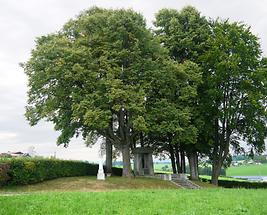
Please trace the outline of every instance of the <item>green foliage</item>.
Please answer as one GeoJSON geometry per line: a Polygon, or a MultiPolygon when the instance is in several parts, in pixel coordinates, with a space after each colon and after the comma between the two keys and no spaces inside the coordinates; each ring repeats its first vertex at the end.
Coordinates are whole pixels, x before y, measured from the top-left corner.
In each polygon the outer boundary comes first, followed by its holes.
{"type": "Polygon", "coordinates": [[[209,21],[198,12],[195,8],[188,6],[179,11],[172,9],[162,9],[156,16],[155,26],[157,27],[156,34],[162,44],[168,49],[170,57],[183,64],[187,59],[197,63],[202,72],[202,83],[199,85],[196,98],[190,100],[195,102],[191,111],[191,126],[194,125],[189,134],[183,130],[179,136],[184,136],[193,137],[185,142],[194,142],[196,134],[198,138],[197,144],[189,146],[190,151],[194,148],[199,151],[208,154],[214,162],[213,165],[219,176],[219,171],[221,167],[229,157],[229,149],[230,145],[239,153],[242,149],[240,142],[244,141],[259,153],[265,148],[264,140],[267,135],[267,130],[266,126],[267,118],[266,106],[267,102],[266,71],[266,59],[262,57],[259,42],[257,37],[251,33],[250,28],[241,23],[231,23],[227,20],[223,21],[218,20],[214,21],[209,21]]]}
{"type": "MultiPolygon", "coordinates": [[[[199,166],[198,169],[199,171],[199,175],[205,175],[212,176],[212,167],[210,166],[199,166]]],[[[226,174],[226,170],[222,168],[220,172],[220,176],[225,176],[226,174]]]]}
{"type": "Polygon", "coordinates": [[[79,161],[62,160],[54,159],[13,159],[8,162],[10,166],[10,172],[9,170],[10,179],[7,184],[30,184],[39,182],[55,178],[72,176],[93,175],[97,175],[98,165],[94,164],[91,164],[79,161]]]}
{"type": "Polygon", "coordinates": [[[83,12],[76,18],[70,21],[57,33],[41,37],[37,39],[35,48],[29,61],[23,65],[25,71],[29,79],[28,105],[26,111],[26,117],[33,126],[42,118],[55,123],[55,129],[62,132],[58,139],[58,144],[67,144],[72,136],[82,134],[84,138],[92,131],[104,136],[112,117],[122,110],[129,112],[129,126],[138,129],[146,129],[142,115],[144,111],[144,80],[146,72],[152,69],[154,57],[160,48],[158,43],[153,42],[152,34],[146,29],[143,17],[139,14],[131,10],[109,10],[97,8],[92,8],[83,12]]]}
{"type": "Polygon", "coordinates": [[[267,162],[267,156],[265,155],[257,155],[255,156],[254,156],[253,160],[261,163],[262,164],[266,164],[267,162]]]}
{"type": "Polygon", "coordinates": [[[182,64],[178,64],[173,61],[169,61],[165,67],[164,72],[160,71],[151,76],[151,82],[146,102],[146,119],[150,140],[158,151],[162,151],[161,147],[167,147],[166,143],[170,144],[185,143],[189,145],[196,143],[198,133],[198,129],[192,123],[192,118],[194,110],[194,100],[197,95],[197,87],[201,81],[201,71],[197,65],[189,61],[187,61],[182,64]]]}
{"type": "MultiPolygon", "coordinates": [[[[218,181],[218,185],[225,188],[238,188],[255,189],[267,189],[267,183],[265,182],[258,182],[244,181],[246,180],[241,181],[234,179],[233,180],[229,179],[225,180],[223,179],[219,179],[218,181]]],[[[210,182],[211,184],[211,179],[205,178],[201,178],[201,181],[206,182],[210,182]]]]}
{"type": "Polygon", "coordinates": [[[156,15],[156,20],[154,23],[157,28],[156,33],[160,40],[169,51],[170,56],[177,61],[182,63],[186,60],[190,60],[196,63],[200,62],[199,61],[199,57],[207,50],[207,45],[206,41],[209,36],[209,27],[207,19],[203,16],[195,8],[191,6],[187,6],[180,11],[173,9],[163,9],[159,11],[156,15]]]}
{"type": "MultiPolygon", "coordinates": [[[[66,160],[53,159],[35,158],[14,158],[10,159],[0,160],[0,185],[8,184],[10,185],[27,184],[31,184],[36,183],[47,180],[52,179],[63,177],[80,176],[96,176],[98,171],[98,164],[93,164],[85,162],[80,161],[66,160]]],[[[122,176],[122,169],[114,167],[112,169],[112,175],[117,176],[122,176]]],[[[105,165],[104,168],[105,171],[105,165]]]]}
{"type": "Polygon", "coordinates": [[[0,163],[0,186],[5,184],[10,178],[8,174],[8,173],[10,169],[10,168],[9,164],[5,163],[0,163]]]}
{"type": "MultiPolygon", "coordinates": [[[[196,160],[197,153],[206,148],[202,142],[198,141],[199,134],[203,124],[199,110],[199,103],[198,88],[202,81],[202,69],[199,63],[199,58],[207,49],[206,41],[209,35],[209,29],[208,22],[195,8],[188,6],[179,11],[172,9],[162,9],[157,13],[155,23],[156,29],[154,33],[164,47],[167,48],[169,56],[177,64],[171,65],[169,62],[169,67],[171,72],[159,80],[163,80],[161,88],[163,92],[154,95],[155,99],[152,105],[148,105],[148,111],[152,107],[154,109],[158,108],[158,112],[152,111],[152,123],[154,120],[156,129],[161,130],[156,132],[160,137],[154,137],[154,142],[159,142],[156,147],[161,151],[163,150],[167,151],[172,161],[174,167],[175,160],[179,172],[185,172],[184,161],[185,154],[190,157],[191,161],[196,160]]],[[[193,170],[197,170],[197,162],[190,162],[192,174],[197,175],[193,170]]]]}
{"type": "MultiPolygon", "coordinates": [[[[229,150],[231,145],[236,151],[241,151],[240,141],[246,141],[254,151],[260,152],[264,150],[264,140],[267,135],[267,114],[266,110],[267,98],[267,60],[262,55],[258,38],[250,32],[250,28],[241,23],[232,23],[228,21],[209,21],[194,8],[189,6],[179,11],[168,9],[161,9],[156,16],[154,35],[146,26],[144,18],[134,10],[90,8],[65,24],[61,30],[55,33],[40,37],[36,41],[36,47],[32,52],[31,57],[23,66],[29,80],[28,103],[25,114],[31,125],[35,125],[42,119],[51,121],[60,133],[57,143],[67,145],[72,137],[82,135],[88,145],[93,144],[99,136],[103,136],[123,151],[124,169],[126,174],[130,173],[130,147],[145,141],[152,144],[161,152],[166,144],[173,144],[176,150],[193,155],[199,152],[209,155],[218,176],[221,166],[229,161],[229,150]]],[[[28,171],[36,168],[36,164],[28,163],[24,165],[28,171]]]]}
{"type": "Polygon", "coordinates": [[[229,157],[230,145],[238,152],[242,150],[240,143],[245,142],[258,152],[262,152],[265,147],[264,140],[267,135],[266,88],[266,76],[262,76],[266,71],[264,64],[264,59],[262,60],[260,45],[258,39],[250,30],[250,28],[243,24],[217,20],[211,24],[212,30],[211,36],[207,42],[210,48],[202,57],[203,77],[204,81],[202,86],[200,87],[201,107],[205,122],[204,128],[207,133],[205,134],[207,142],[211,142],[212,150],[210,157],[213,161],[213,165],[217,170],[229,157]]]}
{"type": "MultiPolygon", "coordinates": [[[[177,62],[181,63],[179,72],[176,72],[176,77],[173,77],[177,84],[167,84],[163,86],[172,90],[168,95],[168,99],[166,103],[175,105],[177,116],[171,116],[167,121],[176,121],[176,125],[172,126],[172,122],[167,124],[177,129],[174,142],[189,145],[185,148],[192,150],[196,147],[197,138],[199,134],[199,129],[201,129],[202,121],[199,113],[198,106],[199,100],[197,91],[198,87],[202,82],[202,69],[199,63],[199,57],[208,49],[206,42],[210,32],[208,22],[205,17],[201,16],[199,12],[194,7],[188,6],[179,11],[172,9],[161,9],[156,15],[155,25],[157,28],[155,32],[157,37],[164,46],[169,52],[169,56],[177,62]],[[172,88],[169,86],[175,86],[172,88]]],[[[174,111],[169,111],[163,113],[173,113],[174,111]]],[[[164,106],[168,106],[165,103],[164,106]]]]}
{"type": "Polygon", "coordinates": [[[168,165],[166,165],[161,168],[162,171],[167,171],[165,172],[169,171],[170,173],[170,169],[168,165]]]}
{"type": "MultiPolygon", "coordinates": [[[[166,50],[162,47],[157,39],[153,38],[153,34],[146,27],[144,18],[139,14],[131,10],[120,9],[116,10],[109,10],[97,8],[92,8],[83,12],[79,16],[65,24],[59,32],[38,38],[30,59],[22,66],[29,79],[28,104],[26,110],[26,117],[33,126],[40,120],[44,119],[53,122],[56,130],[61,131],[57,143],[67,145],[72,137],[82,135],[84,139],[93,140],[95,135],[104,136],[119,148],[124,148],[123,155],[125,172],[130,168],[129,152],[130,146],[134,145],[133,141],[140,132],[146,133],[150,130],[146,115],[147,100],[156,86],[152,86],[156,76],[160,78],[165,76],[168,80],[163,82],[165,89],[170,84],[174,83],[173,92],[178,91],[181,102],[189,101],[190,97],[196,95],[195,87],[198,82],[198,68],[192,63],[188,62],[183,65],[179,65],[168,58],[166,50]]],[[[180,117],[184,124],[188,124],[189,112],[182,107],[182,111],[174,112],[176,120],[180,117]]],[[[181,128],[171,128],[177,130],[181,128]]]]}
{"type": "Polygon", "coordinates": [[[6,183],[14,185],[19,184],[30,184],[40,182],[46,180],[62,177],[76,176],[91,175],[97,175],[98,165],[96,164],[91,164],[84,162],[79,161],[63,160],[54,159],[24,158],[18,158],[16,159],[12,159],[4,161],[6,163],[2,163],[1,166],[8,165],[8,169],[7,174],[9,176],[5,182],[6,183]]]}
{"type": "Polygon", "coordinates": [[[112,176],[122,176],[122,168],[114,167],[112,167],[112,176]]]}

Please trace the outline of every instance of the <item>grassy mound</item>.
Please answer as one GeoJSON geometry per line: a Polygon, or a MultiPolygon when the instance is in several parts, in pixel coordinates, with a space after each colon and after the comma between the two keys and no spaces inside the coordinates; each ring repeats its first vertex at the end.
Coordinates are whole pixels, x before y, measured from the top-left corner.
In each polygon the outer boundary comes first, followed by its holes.
{"type": "Polygon", "coordinates": [[[82,177],[70,177],[62,178],[46,181],[39,183],[30,185],[16,186],[7,186],[0,189],[0,193],[13,192],[19,193],[23,192],[33,192],[56,191],[63,192],[68,191],[104,191],[137,189],[177,189],[177,186],[168,181],[164,181],[159,179],[147,178],[135,178],[129,179],[121,177],[109,177],[104,181],[100,181],[96,180],[96,177],[92,176],[86,176],[82,177]]]}

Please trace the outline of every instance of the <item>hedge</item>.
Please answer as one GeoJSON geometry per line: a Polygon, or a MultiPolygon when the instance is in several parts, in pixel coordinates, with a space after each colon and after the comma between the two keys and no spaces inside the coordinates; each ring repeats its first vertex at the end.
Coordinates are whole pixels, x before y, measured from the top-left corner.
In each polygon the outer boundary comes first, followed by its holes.
{"type": "Polygon", "coordinates": [[[10,168],[9,164],[5,163],[0,163],[0,186],[6,184],[6,183],[10,178],[8,174],[8,173],[10,169],[10,168]]]}
{"type": "Polygon", "coordinates": [[[117,176],[122,176],[123,170],[122,168],[114,167],[112,167],[112,175],[117,176]]]}
{"type": "MultiPolygon", "coordinates": [[[[18,158],[14,159],[6,159],[0,161],[0,185],[16,185],[31,184],[39,182],[46,180],[53,179],[61,177],[82,176],[96,176],[98,169],[98,164],[93,164],[85,162],[80,161],[62,160],[57,159],[23,158],[18,158]]],[[[122,175],[122,170],[118,168],[112,168],[113,175],[122,175]]]]}
{"type": "MultiPolygon", "coordinates": [[[[221,180],[221,178],[218,182],[218,185],[225,188],[245,188],[250,189],[248,188],[259,189],[266,189],[267,187],[267,182],[260,182],[242,181],[238,181],[232,180],[234,181],[228,180],[221,180]]],[[[206,182],[207,182],[211,183],[211,179],[206,179],[202,178],[201,181],[206,182]]]]}
{"type": "MultiPolygon", "coordinates": [[[[212,167],[210,166],[199,166],[198,169],[199,175],[206,175],[211,176],[212,174],[212,167]]],[[[221,176],[226,176],[226,170],[223,168],[221,168],[220,173],[221,176]]],[[[189,171],[188,173],[190,173],[189,171]]]]}

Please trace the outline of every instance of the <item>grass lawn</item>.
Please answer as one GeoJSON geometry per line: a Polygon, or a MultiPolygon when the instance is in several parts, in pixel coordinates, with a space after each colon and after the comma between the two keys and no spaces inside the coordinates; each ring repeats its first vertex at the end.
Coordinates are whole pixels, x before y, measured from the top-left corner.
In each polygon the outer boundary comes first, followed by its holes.
{"type": "Polygon", "coordinates": [[[85,176],[83,177],[70,177],[62,178],[46,181],[39,183],[30,185],[18,186],[10,186],[4,187],[0,189],[0,193],[13,192],[34,192],[53,191],[57,191],[61,192],[68,191],[107,191],[129,189],[178,189],[178,187],[168,181],[164,181],[159,179],[147,178],[134,178],[130,179],[119,177],[110,177],[103,181],[96,180],[96,177],[90,176],[85,176]]]}
{"type": "Polygon", "coordinates": [[[185,190],[180,189],[174,190],[141,190],[102,192],[56,192],[36,193],[6,196],[0,196],[0,214],[10,215],[39,214],[76,214],[74,215],[93,214],[100,215],[119,214],[128,215],[126,214],[143,215],[157,214],[170,215],[174,214],[189,215],[254,215],[263,215],[267,214],[267,194],[266,190],[221,189],[185,190]]]}
{"type": "Polygon", "coordinates": [[[236,167],[233,166],[228,168],[226,171],[227,176],[267,176],[267,164],[257,165],[250,164],[252,165],[247,164],[249,165],[236,166],[236,167]]]}

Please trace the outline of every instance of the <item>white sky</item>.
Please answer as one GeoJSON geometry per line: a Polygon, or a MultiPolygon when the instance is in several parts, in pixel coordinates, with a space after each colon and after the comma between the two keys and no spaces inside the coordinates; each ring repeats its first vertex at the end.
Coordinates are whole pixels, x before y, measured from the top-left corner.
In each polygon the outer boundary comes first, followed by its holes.
{"type": "Polygon", "coordinates": [[[82,140],[76,139],[71,142],[69,148],[57,147],[56,142],[57,134],[54,130],[52,125],[44,122],[34,127],[29,126],[24,117],[25,105],[26,105],[27,79],[23,71],[19,66],[19,62],[25,62],[30,56],[30,52],[34,47],[34,41],[36,37],[50,33],[59,30],[65,22],[79,14],[79,12],[92,6],[97,6],[109,8],[132,8],[137,11],[142,13],[150,26],[156,12],[162,8],[175,8],[180,10],[183,6],[190,5],[195,6],[203,15],[213,18],[220,17],[225,19],[228,18],[233,21],[242,21],[251,26],[252,31],[261,39],[262,49],[266,56],[267,52],[267,0],[190,0],[186,1],[182,0],[153,0],[147,1],[131,0],[102,0],[104,1],[81,0],[0,0],[0,105],[0,152],[15,151],[20,151],[27,152],[29,146],[34,146],[39,155],[50,156],[56,152],[57,157],[72,159],[79,159],[93,161],[98,159],[98,146],[91,148],[85,148],[82,140]]]}

